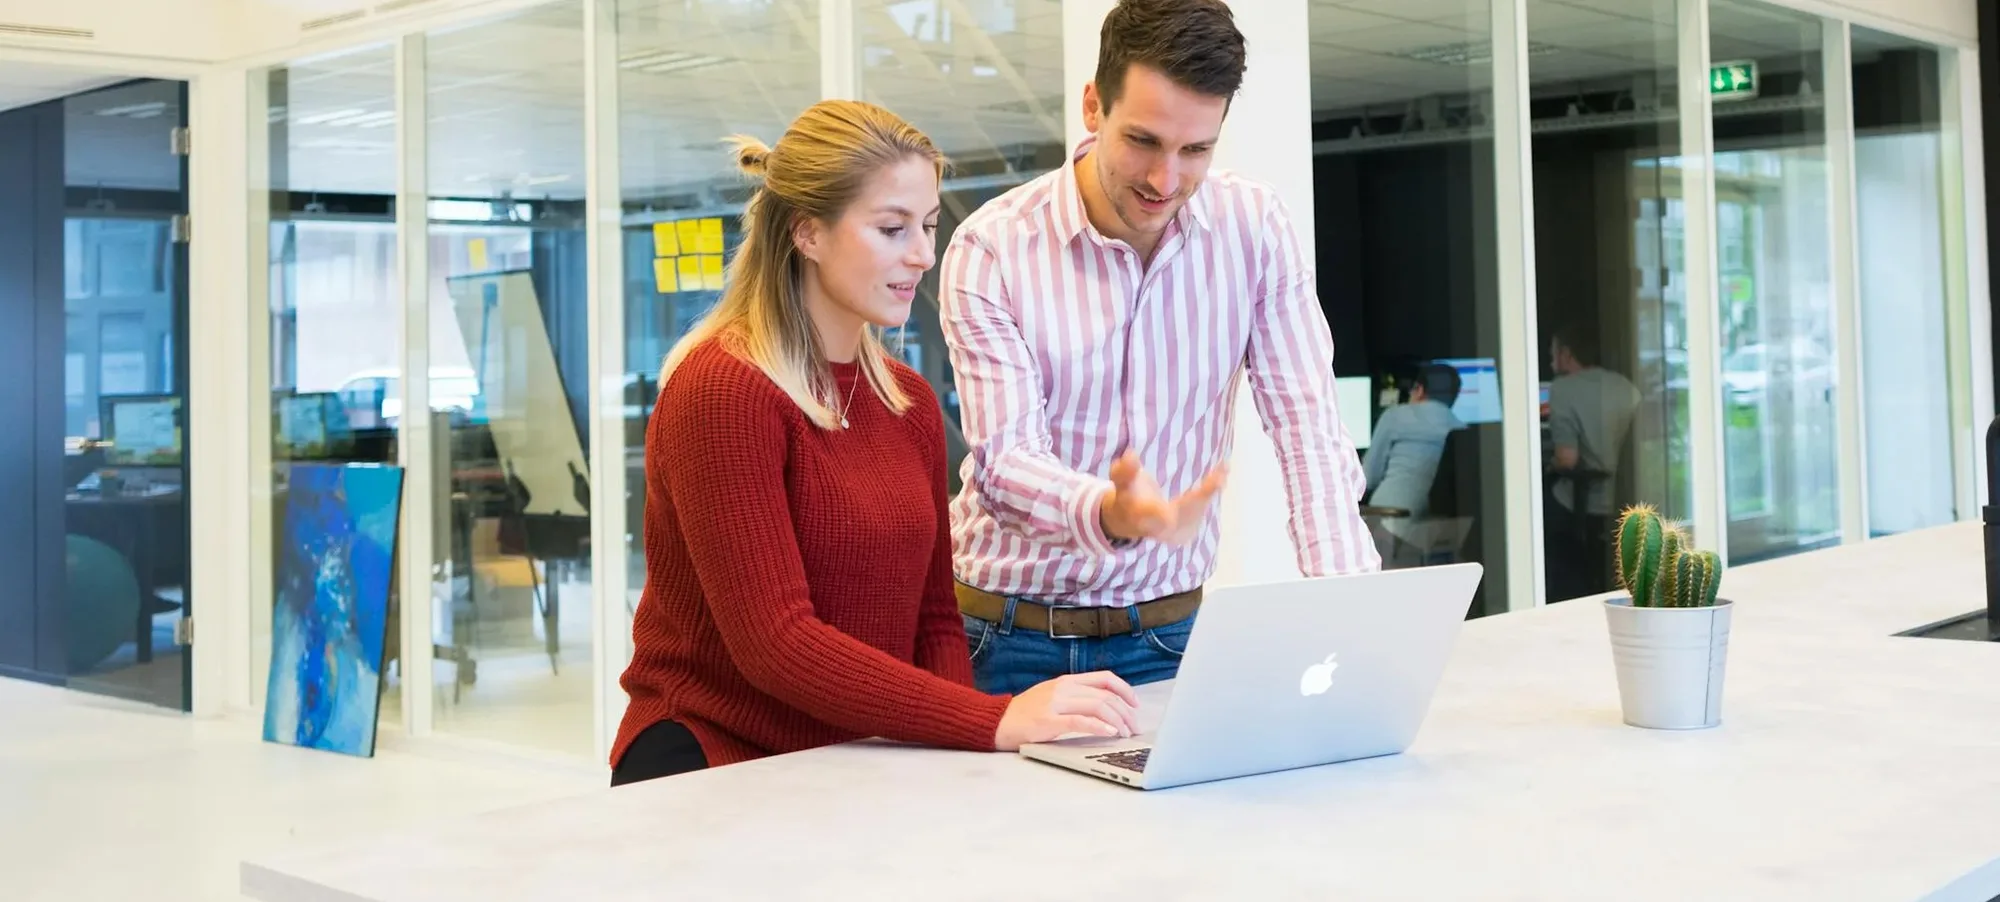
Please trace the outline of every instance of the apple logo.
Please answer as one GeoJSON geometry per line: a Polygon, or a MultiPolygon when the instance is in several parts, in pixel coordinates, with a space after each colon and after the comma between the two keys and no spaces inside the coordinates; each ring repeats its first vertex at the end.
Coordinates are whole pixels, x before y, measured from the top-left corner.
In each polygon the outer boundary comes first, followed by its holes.
{"type": "Polygon", "coordinates": [[[1301,678],[1300,687],[1302,696],[1314,696],[1326,693],[1331,688],[1334,672],[1339,665],[1335,660],[1338,654],[1329,654],[1323,662],[1308,667],[1301,678]]]}

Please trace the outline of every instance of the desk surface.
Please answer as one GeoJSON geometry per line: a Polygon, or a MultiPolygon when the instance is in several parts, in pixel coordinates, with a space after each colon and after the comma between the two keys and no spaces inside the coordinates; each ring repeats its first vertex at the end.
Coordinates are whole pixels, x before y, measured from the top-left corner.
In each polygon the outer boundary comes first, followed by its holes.
{"type": "Polygon", "coordinates": [[[1978,528],[1959,526],[1731,570],[1723,593],[1738,602],[1721,727],[1678,734],[1622,725],[1600,603],[1585,600],[1469,622],[1424,729],[1407,754],[1145,794],[1002,754],[955,753],[867,743],[830,748],[455,821],[244,865],[244,892],[270,902],[869,898],[1065,899],[1292,898],[1991,900],[2000,887],[2000,644],[1891,636],[1984,604],[1978,528]]]}

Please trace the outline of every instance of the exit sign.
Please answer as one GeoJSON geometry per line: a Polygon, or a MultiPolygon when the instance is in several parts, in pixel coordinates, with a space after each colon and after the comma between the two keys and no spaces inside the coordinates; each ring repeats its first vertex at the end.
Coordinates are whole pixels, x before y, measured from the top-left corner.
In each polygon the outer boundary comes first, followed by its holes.
{"type": "Polygon", "coordinates": [[[1719,63],[1711,66],[1709,78],[1711,97],[1716,100],[1732,100],[1754,98],[1758,93],[1758,80],[1757,63],[1752,60],[1719,63]]]}

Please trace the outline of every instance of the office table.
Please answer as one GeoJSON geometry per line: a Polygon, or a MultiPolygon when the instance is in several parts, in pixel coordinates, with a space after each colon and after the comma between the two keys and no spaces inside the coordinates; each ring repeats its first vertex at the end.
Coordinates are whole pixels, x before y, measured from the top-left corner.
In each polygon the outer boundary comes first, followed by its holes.
{"type": "Polygon", "coordinates": [[[1146,794],[1003,754],[952,753],[866,741],[396,832],[341,846],[297,850],[243,865],[244,892],[269,902],[717,899],[1636,899],[1991,900],[2000,887],[2000,645],[1892,635],[1984,604],[1977,525],[1949,527],[1730,570],[1722,591],[1737,602],[1722,726],[1705,731],[1657,732],[1622,725],[1601,604],[1582,600],[1468,622],[1423,731],[1406,754],[1146,794]]]}

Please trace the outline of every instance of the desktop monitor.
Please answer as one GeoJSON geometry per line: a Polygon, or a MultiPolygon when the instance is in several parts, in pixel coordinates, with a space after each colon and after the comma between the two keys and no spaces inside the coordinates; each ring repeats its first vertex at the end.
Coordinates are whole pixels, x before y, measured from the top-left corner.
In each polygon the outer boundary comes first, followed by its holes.
{"type": "Polygon", "coordinates": [[[169,467],[180,466],[182,459],[181,398],[171,395],[106,396],[102,401],[104,437],[110,444],[105,453],[105,466],[169,467]]]}
{"type": "Polygon", "coordinates": [[[1461,422],[1471,425],[1502,422],[1502,402],[1497,373],[1497,364],[1495,358],[1446,358],[1430,362],[1453,367],[1458,373],[1461,385],[1459,395],[1452,407],[1453,412],[1461,422]]]}
{"type": "Polygon", "coordinates": [[[281,394],[276,401],[275,445],[282,459],[295,460],[310,460],[323,458],[327,455],[330,436],[328,408],[336,402],[333,396],[319,393],[281,394]]]}
{"type": "Polygon", "coordinates": [[[1340,418],[1357,449],[1366,449],[1371,442],[1373,415],[1372,378],[1365,376],[1355,377],[1339,377],[1335,379],[1336,401],[1340,418]]]}

